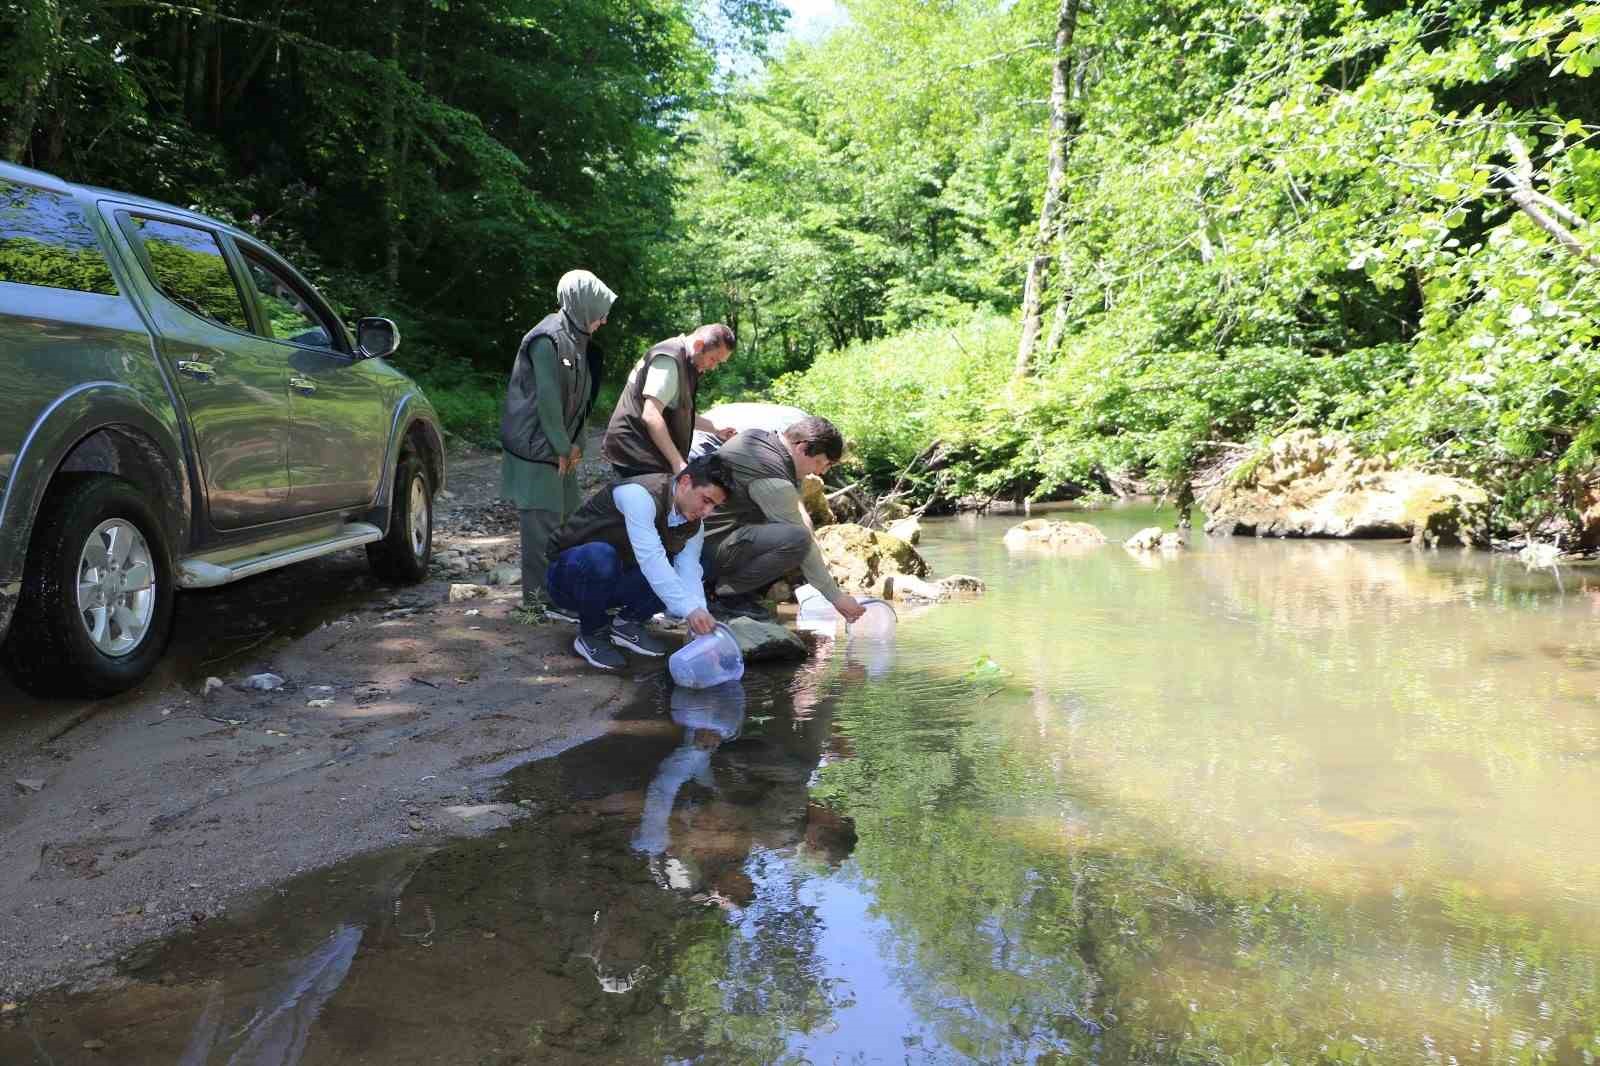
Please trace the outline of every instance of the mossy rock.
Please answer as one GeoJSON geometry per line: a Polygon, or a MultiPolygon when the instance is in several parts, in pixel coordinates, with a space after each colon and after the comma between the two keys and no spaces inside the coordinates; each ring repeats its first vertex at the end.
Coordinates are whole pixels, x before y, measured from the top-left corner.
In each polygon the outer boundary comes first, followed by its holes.
{"type": "Polygon", "coordinates": [[[835,580],[848,592],[881,594],[884,578],[893,575],[908,575],[919,578],[926,578],[930,569],[912,545],[894,536],[854,524],[836,524],[817,531],[816,538],[824,559],[835,580]]]}

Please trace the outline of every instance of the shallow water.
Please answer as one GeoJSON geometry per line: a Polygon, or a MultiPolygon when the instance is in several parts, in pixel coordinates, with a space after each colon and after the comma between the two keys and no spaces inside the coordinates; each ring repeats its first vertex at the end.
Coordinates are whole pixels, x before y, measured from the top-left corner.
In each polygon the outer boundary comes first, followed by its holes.
{"type": "Polygon", "coordinates": [[[504,791],[535,814],[488,839],[377,855],[294,881],[261,908],[136,954],[121,988],[81,997],[49,996],[0,1021],[0,1061],[170,1063],[654,1062],[1585,1063],[1600,1052],[1600,640],[1600,580],[1578,570],[1530,573],[1512,559],[1377,543],[1202,542],[1182,556],[1135,558],[1115,544],[1153,516],[1133,509],[1088,515],[1113,541],[1088,555],[1009,554],[999,543],[1007,518],[931,523],[924,551],[938,572],[971,572],[991,583],[986,597],[905,614],[893,643],[826,641],[799,671],[752,668],[735,688],[693,693],[650,681],[606,737],[512,772],[504,791]]]}

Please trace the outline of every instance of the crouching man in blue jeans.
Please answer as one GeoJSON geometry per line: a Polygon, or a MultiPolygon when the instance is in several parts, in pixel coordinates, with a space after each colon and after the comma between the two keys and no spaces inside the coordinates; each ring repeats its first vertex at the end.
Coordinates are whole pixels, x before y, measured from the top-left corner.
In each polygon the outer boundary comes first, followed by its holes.
{"type": "Polygon", "coordinates": [[[662,609],[684,619],[691,634],[708,634],[716,625],[705,604],[701,556],[704,539],[702,519],[726,500],[731,490],[731,478],[719,456],[709,455],[688,463],[677,475],[653,473],[614,482],[598,490],[571,515],[549,539],[547,585],[552,602],[579,615],[579,631],[573,649],[593,666],[605,670],[619,670],[627,661],[612,645],[659,658],[669,648],[645,631],[645,622],[662,609]],[[614,621],[606,612],[617,609],[614,621]]]}

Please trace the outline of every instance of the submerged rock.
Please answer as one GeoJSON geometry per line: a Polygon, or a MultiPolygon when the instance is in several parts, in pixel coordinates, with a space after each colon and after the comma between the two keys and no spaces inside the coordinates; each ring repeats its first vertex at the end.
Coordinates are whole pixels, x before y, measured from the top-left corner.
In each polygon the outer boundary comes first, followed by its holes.
{"type": "Polygon", "coordinates": [[[1006,548],[1013,550],[1037,549],[1086,550],[1100,547],[1106,543],[1106,537],[1098,528],[1088,523],[1067,521],[1054,521],[1040,518],[1027,520],[1010,528],[1003,537],[1006,548]]]}
{"type": "Polygon", "coordinates": [[[1157,549],[1161,538],[1162,530],[1158,527],[1147,527],[1140,530],[1124,542],[1124,547],[1132,551],[1149,551],[1157,549]]]}
{"type": "Polygon", "coordinates": [[[1175,532],[1163,532],[1159,526],[1142,528],[1125,542],[1123,546],[1128,550],[1134,552],[1149,552],[1154,551],[1173,552],[1181,550],[1186,546],[1181,534],[1175,532]]]}
{"type": "Polygon", "coordinates": [[[735,617],[726,623],[736,640],[746,662],[767,660],[804,659],[807,653],[807,648],[803,640],[791,630],[781,625],[743,617],[735,617]]]}
{"type": "Polygon", "coordinates": [[[833,577],[847,591],[881,595],[885,577],[903,574],[925,579],[929,572],[927,565],[913,546],[895,536],[853,524],[836,524],[817,531],[816,538],[824,559],[833,577]]]}
{"type": "Polygon", "coordinates": [[[1257,460],[1227,478],[1201,502],[1208,515],[1207,533],[1339,538],[1405,536],[1420,544],[1486,544],[1488,496],[1480,487],[1460,479],[1409,469],[1393,469],[1385,458],[1359,456],[1345,436],[1301,430],[1276,439],[1257,460]]]}
{"type": "Polygon", "coordinates": [[[947,575],[937,582],[938,586],[949,595],[978,595],[987,591],[986,583],[975,576],[961,574],[947,575]]]}

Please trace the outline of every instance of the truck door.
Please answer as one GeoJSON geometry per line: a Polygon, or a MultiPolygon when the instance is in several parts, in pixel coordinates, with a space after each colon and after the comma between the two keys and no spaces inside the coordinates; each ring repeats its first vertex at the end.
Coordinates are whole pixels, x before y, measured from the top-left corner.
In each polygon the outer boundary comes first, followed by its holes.
{"type": "Polygon", "coordinates": [[[228,531],[289,516],[287,361],[281,347],[253,334],[243,294],[216,232],[192,221],[139,211],[118,210],[116,218],[156,292],[146,300],[163,350],[178,382],[193,430],[212,526],[228,531]]]}
{"type": "Polygon", "coordinates": [[[383,474],[383,462],[389,438],[391,381],[381,360],[364,360],[348,349],[346,335],[322,300],[285,264],[263,248],[235,239],[268,331],[281,350],[287,363],[290,410],[288,453],[291,510],[297,515],[349,509],[371,503],[383,474]]]}

